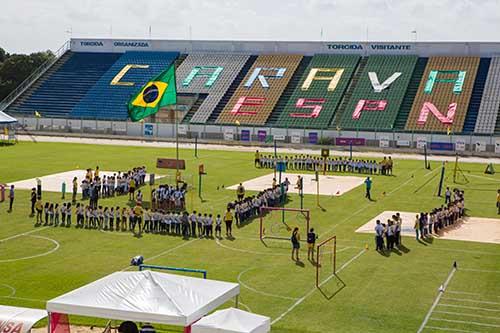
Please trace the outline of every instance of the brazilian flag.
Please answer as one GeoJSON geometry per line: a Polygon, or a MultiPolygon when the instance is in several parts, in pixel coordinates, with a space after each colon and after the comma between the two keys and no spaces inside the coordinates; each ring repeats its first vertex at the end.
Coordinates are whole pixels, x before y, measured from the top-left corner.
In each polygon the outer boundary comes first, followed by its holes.
{"type": "Polygon", "coordinates": [[[176,104],[176,93],[175,66],[172,64],[169,68],[143,86],[141,90],[131,98],[128,104],[128,114],[132,121],[138,121],[143,119],[158,112],[161,107],[176,104]]]}

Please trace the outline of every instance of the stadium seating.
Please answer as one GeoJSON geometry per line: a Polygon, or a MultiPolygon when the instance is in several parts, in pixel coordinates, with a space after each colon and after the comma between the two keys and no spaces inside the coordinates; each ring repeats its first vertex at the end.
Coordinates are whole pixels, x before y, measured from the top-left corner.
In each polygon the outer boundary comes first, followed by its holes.
{"type": "Polygon", "coordinates": [[[491,61],[485,86],[482,96],[481,102],[474,130],[475,133],[492,134],[495,130],[495,125],[497,121],[500,110],[500,57],[491,58],[491,61]]]}
{"type": "Polygon", "coordinates": [[[383,130],[392,129],[417,61],[417,56],[391,56],[375,55],[369,57],[366,66],[361,75],[347,104],[346,112],[343,113],[340,122],[340,128],[345,129],[376,130],[383,130]]]}
{"type": "Polygon", "coordinates": [[[256,60],[235,92],[220,114],[216,122],[220,124],[233,124],[238,121],[240,124],[259,125],[264,125],[303,57],[300,55],[260,55],[256,60]]]}
{"type": "Polygon", "coordinates": [[[245,64],[249,57],[248,55],[212,54],[190,54],[176,70],[177,84],[177,91],[181,93],[204,94],[208,94],[195,113],[191,116],[190,122],[195,123],[205,123],[232,83],[245,64]]]}
{"type": "Polygon", "coordinates": [[[132,95],[138,91],[145,84],[155,76],[168,68],[180,53],[175,52],[127,52],[122,55],[88,92],[78,105],[77,104],[69,116],[74,118],[91,119],[97,119],[123,120],[128,119],[127,104],[132,95]],[[126,73],[119,79],[119,73],[126,68],[127,65],[132,65],[126,73]],[[112,83],[114,79],[116,83],[112,83]]]}
{"type": "Polygon", "coordinates": [[[435,132],[447,132],[460,133],[462,131],[480,60],[478,57],[430,57],[421,82],[406,124],[406,130],[414,131],[435,132]]]}
{"type": "Polygon", "coordinates": [[[394,130],[404,130],[407,120],[413,104],[413,102],[418,91],[419,85],[425,70],[429,58],[418,58],[417,62],[404,97],[399,111],[396,118],[394,125],[394,130]]]}
{"type": "Polygon", "coordinates": [[[315,55],[304,72],[282,112],[276,125],[281,127],[302,128],[327,128],[332,119],[360,58],[359,56],[351,55],[315,55]]]}
{"type": "Polygon", "coordinates": [[[490,58],[481,58],[479,64],[477,73],[471,96],[469,103],[469,106],[464,123],[462,133],[469,134],[473,132],[475,127],[480,106],[481,98],[483,94],[487,76],[491,60],[490,58]]]}
{"type": "Polygon", "coordinates": [[[88,91],[121,55],[114,53],[74,53],[69,51],[55,64],[27,91],[9,107],[9,112],[15,114],[24,114],[32,116],[36,110],[45,117],[68,117],[74,106],[78,104],[88,91]]]}

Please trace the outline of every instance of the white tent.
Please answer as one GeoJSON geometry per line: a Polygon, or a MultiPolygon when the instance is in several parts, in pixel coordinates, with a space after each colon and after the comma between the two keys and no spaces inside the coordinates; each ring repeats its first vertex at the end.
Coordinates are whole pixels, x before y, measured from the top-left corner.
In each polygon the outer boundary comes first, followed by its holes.
{"type": "Polygon", "coordinates": [[[233,308],[217,311],[199,320],[199,321],[192,325],[192,333],[265,333],[270,332],[270,318],[263,316],[254,314],[233,308]]]}
{"type": "Polygon", "coordinates": [[[0,111],[0,124],[8,124],[17,122],[17,119],[14,118],[8,115],[3,112],[0,111]]]}
{"type": "Polygon", "coordinates": [[[4,333],[17,332],[24,333],[29,332],[34,324],[47,316],[47,312],[44,310],[16,307],[0,305],[0,331],[4,333]]]}
{"type": "Polygon", "coordinates": [[[239,295],[239,284],[156,272],[146,270],[135,272],[117,272],[47,302],[47,311],[51,312],[120,320],[125,320],[187,326],[191,324],[230,299],[239,295]]]}

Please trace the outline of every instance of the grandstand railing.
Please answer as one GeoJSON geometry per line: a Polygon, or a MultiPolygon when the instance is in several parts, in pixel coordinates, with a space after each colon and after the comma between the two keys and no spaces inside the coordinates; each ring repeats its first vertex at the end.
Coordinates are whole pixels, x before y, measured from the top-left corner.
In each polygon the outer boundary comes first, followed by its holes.
{"type": "MultiPolygon", "coordinates": [[[[458,154],[473,154],[478,153],[475,147],[477,142],[484,142],[486,149],[485,153],[494,153],[500,146],[500,134],[462,133],[454,133],[430,132],[395,130],[373,130],[369,131],[357,130],[335,129],[285,128],[266,128],[258,126],[230,126],[210,124],[180,124],[178,134],[179,138],[183,141],[193,143],[195,138],[200,142],[204,141],[213,143],[247,145],[272,146],[274,136],[282,138],[276,140],[278,144],[306,145],[310,148],[330,147],[339,150],[350,150],[349,146],[336,146],[336,138],[361,138],[365,139],[365,145],[354,148],[362,150],[367,148],[396,151],[419,151],[418,143],[421,139],[425,139],[428,145],[432,143],[456,143],[460,141],[466,145],[466,149],[458,154]],[[308,140],[311,132],[317,133],[317,139],[315,143],[308,140]],[[243,141],[242,130],[248,130],[250,135],[243,141]],[[260,133],[263,129],[267,132],[266,139],[262,140],[260,133]],[[389,141],[389,146],[382,147],[380,141],[389,141]],[[232,131],[232,140],[227,137],[228,131],[232,131]],[[402,141],[407,141],[407,146],[400,145],[402,141]],[[299,138],[299,142],[294,141],[294,136],[299,138]]],[[[96,137],[114,139],[120,139],[139,138],[145,141],[166,141],[173,140],[176,136],[176,127],[174,123],[147,122],[143,123],[137,122],[95,119],[78,119],[25,117],[21,115],[18,118],[17,135],[30,135],[40,133],[44,135],[57,135],[79,137],[96,137]],[[145,124],[152,126],[152,130],[145,131],[145,124]]],[[[455,151],[443,151],[439,153],[455,154],[455,151]]]]}
{"type": "Polygon", "coordinates": [[[54,52],[54,58],[48,60],[41,65],[33,72],[8,95],[0,102],[0,111],[3,111],[18,98],[22,94],[50,68],[70,49],[70,42],[68,39],[59,49],[54,52]]]}

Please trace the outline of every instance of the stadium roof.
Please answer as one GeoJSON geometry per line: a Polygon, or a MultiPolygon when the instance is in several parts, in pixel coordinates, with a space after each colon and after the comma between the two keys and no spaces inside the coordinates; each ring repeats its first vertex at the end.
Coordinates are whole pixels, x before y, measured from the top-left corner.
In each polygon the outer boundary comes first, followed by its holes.
{"type": "Polygon", "coordinates": [[[191,324],[227,301],[239,294],[239,285],[234,283],[161,273],[146,270],[135,272],[116,272],[89,284],[47,302],[47,311],[52,312],[101,318],[186,326],[191,324]]]}

